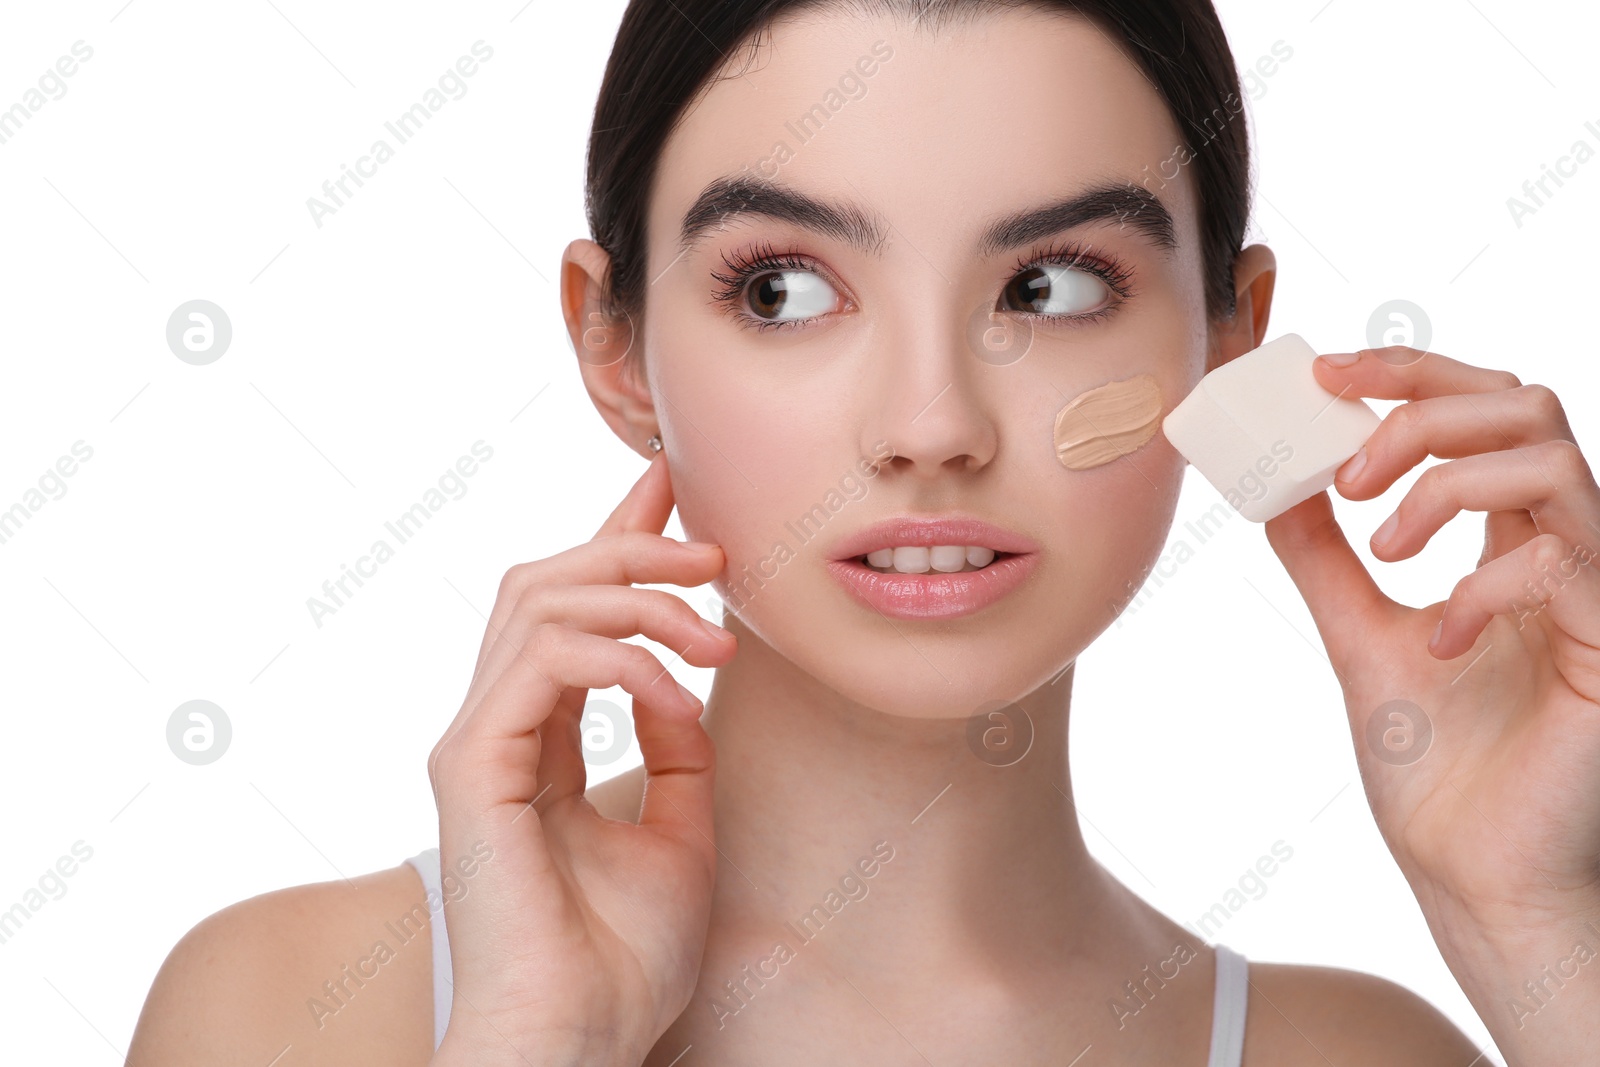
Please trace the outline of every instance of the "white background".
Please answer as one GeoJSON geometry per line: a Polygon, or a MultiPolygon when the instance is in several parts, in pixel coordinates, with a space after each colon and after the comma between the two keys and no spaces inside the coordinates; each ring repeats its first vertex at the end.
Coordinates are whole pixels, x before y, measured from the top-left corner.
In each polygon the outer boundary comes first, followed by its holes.
{"type": "MultiPolygon", "coordinates": [[[[425,758],[460,703],[499,578],[507,567],[586,540],[643,468],[592,411],[560,322],[554,281],[563,245],[585,234],[581,181],[592,107],[621,10],[620,2],[339,5],[108,0],[93,4],[8,6],[0,21],[0,109],[12,105],[80,38],[94,54],[0,151],[0,300],[0,510],[12,506],[80,438],[94,454],[0,551],[6,752],[0,910],[12,906],[80,838],[94,854],[0,951],[0,996],[15,1061],[119,1064],[150,981],[171,945],[202,916],[261,891],[386,868],[437,840],[425,758]],[[495,453],[431,522],[319,629],[305,604],[481,438],[495,453]],[[494,57],[320,229],[305,204],[481,38],[494,57]],[[166,348],[165,323],[177,305],[199,297],[225,308],[235,336],[220,361],[191,367],[166,348]],[[222,760],[199,768],[175,759],[164,738],[169,714],[196,697],[224,707],[234,735],[222,760]]],[[[1439,0],[1225,1],[1219,6],[1241,70],[1283,41],[1294,54],[1257,87],[1250,109],[1259,187],[1252,234],[1275,248],[1281,269],[1270,335],[1296,331],[1321,350],[1364,348],[1372,310],[1399,297],[1427,310],[1437,351],[1551,385],[1566,401],[1580,444],[1596,436],[1593,241],[1600,161],[1583,168],[1519,229],[1505,202],[1600,121],[1591,49],[1600,26],[1591,5],[1439,0]]],[[[1488,1036],[1438,956],[1417,906],[1376,832],[1358,778],[1339,692],[1305,607],[1256,526],[1236,516],[1081,657],[1073,717],[1074,777],[1090,847],[1118,876],[1177,920],[1193,922],[1281,838],[1294,855],[1216,936],[1252,958],[1357,967],[1415,988],[1481,1043],[1488,1036]]],[[[1477,559],[1482,516],[1465,514],[1413,561],[1369,564],[1390,595],[1419,606],[1442,598],[1477,559]]],[[[1335,505],[1359,550],[1413,477],[1374,502],[1335,505]]],[[[1218,499],[1191,471],[1171,540],[1218,499]]],[[[674,673],[703,696],[710,673],[676,663],[674,673]]],[[[687,594],[705,615],[709,587],[687,594]]]]}

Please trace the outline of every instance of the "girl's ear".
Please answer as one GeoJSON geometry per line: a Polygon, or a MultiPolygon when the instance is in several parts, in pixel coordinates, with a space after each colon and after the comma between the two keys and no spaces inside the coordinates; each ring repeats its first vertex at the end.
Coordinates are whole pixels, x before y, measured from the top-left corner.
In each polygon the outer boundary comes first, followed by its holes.
{"type": "Polygon", "coordinates": [[[567,246],[561,262],[560,297],[570,343],[576,355],[586,390],[602,417],[622,441],[648,460],[654,454],[645,443],[659,428],[647,383],[640,369],[642,353],[632,352],[636,339],[633,323],[625,313],[619,318],[606,314],[603,298],[610,268],[609,255],[596,243],[587,239],[576,239],[567,246]]]}
{"type": "Polygon", "coordinates": [[[1208,372],[1238,356],[1259,347],[1265,342],[1276,271],[1275,255],[1267,245],[1253,244],[1241,250],[1234,262],[1236,305],[1233,317],[1215,325],[1213,349],[1206,368],[1208,372]]]}

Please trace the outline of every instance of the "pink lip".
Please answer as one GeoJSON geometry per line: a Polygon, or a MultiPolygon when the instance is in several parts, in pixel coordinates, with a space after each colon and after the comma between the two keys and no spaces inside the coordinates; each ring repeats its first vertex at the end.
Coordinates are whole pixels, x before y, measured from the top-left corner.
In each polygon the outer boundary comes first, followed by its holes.
{"type": "Polygon", "coordinates": [[[843,538],[829,553],[828,570],[854,595],[887,616],[906,619],[946,619],[972,614],[1003,598],[1025,580],[1038,561],[1038,544],[1029,537],[974,518],[925,519],[902,517],[877,523],[843,538]],[[937,545],[985,546],[1003,554],[983,569],[968,572],[911,574],[880,573],[860,562],[860,557],[878,549],[899,546],[932,546],[937,545]]]}
{"type": "Polygon", "coordinates": [[[1021,554],[1038,552],[1040,546],[1031,538],[975,518],[955,517],[938,519],[902,516],[875,523],[844,537],[829,550],[828,557],[833,560],[849,560],[882,548],[905,546],[959,545],[988,547],[1000,553],[1021,554]]]}
{"type": "Polygon", "coordinates": [[[981,570],[952,573],[898,574],[880,573],[853,559],[827,561],[827,569],[855,595],[887,616],[905,619],[941,619],[959,617],[977,612],[1002,598],[1018,586],[1032,570],[1038,559],[1037,553],[999,557],[981,570]]]}

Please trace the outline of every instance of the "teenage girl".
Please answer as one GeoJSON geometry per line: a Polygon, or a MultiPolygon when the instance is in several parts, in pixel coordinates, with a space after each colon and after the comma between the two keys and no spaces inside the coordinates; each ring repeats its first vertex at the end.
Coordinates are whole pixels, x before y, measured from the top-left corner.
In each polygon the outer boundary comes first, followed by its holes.
{"type": "MultiPolygon", "coordinates": [[[[595,111],[586,179],[591,240],[574,240],[562,259],[561,300],[583,381],[601,417],[650,464],[591,541],[506,571],[462,706],[427,760],[439,810],[438,844],[384,872],[264,894],[205,918],[177,944],[154,981],[128,1057],[134,1067],[339,1064],[606,1065],[1180,1065],[1475,1064],[1481,1051],[1415,994],[1361,972],[1254,961],[1196,938],[1099,867],[1079,834],[1066,749],[1074,664],[1163,549],[1186,464],[1160,434],[1104,464],[1064,468],[1050,438],[1056,412],[1086,390],[1149,374],[1169,410],[1206,371],[1266,341],[1276,261],[1265,245],[1241,246],[1249,208],[1249,160],[1238,73],[1207,0],[950,3],[634,0],[625,13],[595,111]],[[580,722],[590,688],[625,688],[645,766],[588,789],[580,722]],[[633,634],[717,674],[704,708],[633,634]],[[719,627],[653,584],[710,584],[730,609],[719,627]],[[661,534],[675,505],[690,543],[661,534]]],[[[1570,980],[1529,1019],[1509,1006],[1529,981],[1600,936],[1600,589],[1588,564],[1600,494],[1552,391],[1434,353],[1393,348],[1331,355],[1315,371],[1330,393],[1402,400],[1335,483],[1348,499],[1372,499],[1428,455],[1450,459],[1425,471],[1371,543],[1381,561],[1410,557],[1458,510],[1487,512],[1484,556],[1444,602],[1413,610],[1382,595],[1318,494],[1266,525],[1269,542],[1309,605],[1345,695],[1371,810],[1449,966],[1511,1064],[1591,1063],[1600,977],[1570,980]],[[1374,709],[1401,698],[1427,711],[1435,736],[1423,760],[1386,763],[1362,739],[1374,709]],[[1554,591],[1519,612],[1530,579],[1554,591]]]]}

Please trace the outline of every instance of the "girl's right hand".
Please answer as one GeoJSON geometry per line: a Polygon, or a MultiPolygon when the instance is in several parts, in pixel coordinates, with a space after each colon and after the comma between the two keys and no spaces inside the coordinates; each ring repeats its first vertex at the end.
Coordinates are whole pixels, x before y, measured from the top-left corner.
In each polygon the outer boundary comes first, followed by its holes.
{"type": "Polygon", "coordinates": [[[678,542],[661,534],[674,505],[666,460],[662,451],[589,543],[510,569],[501,583],[463,706],[429,756],[429,773],[439,811],[441,869],[451,873],[460,859],[489,856],[446,912],[454,990],[449,1025],[434,1063],[513,1064],[638,1064],[687,1005],[698,980],[717,862],[713,836],[714,748],[699,719],[703,706],[644,648],[620,639],[640,633],[699,666],[724,665],[737,650],[732,634],[704,620],[677,595],[632,587],[632,583],[704,585],[725,566],[720,546],[678,542]],[[589,687],[627,689],[647,777],[639,823],[604,818],[588,800],[579,725],[589,687]]]}

